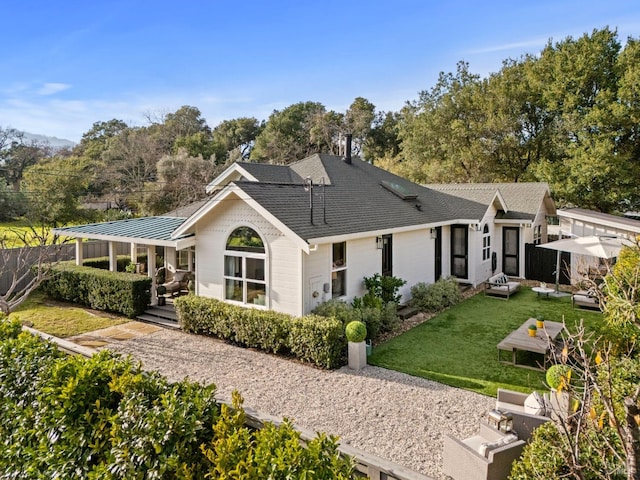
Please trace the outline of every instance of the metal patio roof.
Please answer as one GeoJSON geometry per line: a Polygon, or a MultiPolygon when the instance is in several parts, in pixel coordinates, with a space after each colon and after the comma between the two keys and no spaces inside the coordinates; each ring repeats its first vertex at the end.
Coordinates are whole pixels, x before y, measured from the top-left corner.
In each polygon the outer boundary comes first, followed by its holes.
{"type": "Polygon", "coordinates": [[[53,233],[63,236],[81,238],[139,244],[174,247],[179,250],[195,244],[195,236],[191,234],[186,234],[176,238],[171,237],[172,232],[180,226],[186,219],[185,217],[154,216],[99,223],[72,226],[53,229],[53,233]]]}

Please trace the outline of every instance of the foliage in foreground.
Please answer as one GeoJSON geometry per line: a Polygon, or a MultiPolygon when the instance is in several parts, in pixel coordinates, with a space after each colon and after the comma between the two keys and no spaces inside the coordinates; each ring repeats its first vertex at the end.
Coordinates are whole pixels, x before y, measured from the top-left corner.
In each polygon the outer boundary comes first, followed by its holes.
{"type": "Polygon", "coordinates": [[[557,390],[565,390],[575,408],[567,418],[560,418],[557,423],[537,433],[525,449],[521,460],[514,464],[511,478],[518,480],[530,480],[546,478],[569,478],[583,480],[602,479],[611,480],[640,478],[640,357],[636,346],[640,325],[638,313],[640,279],[639,272],[640,246],[623,249],[616,266],[603,279],[606,287],[602,292],[605,326],[604,334],[597,337],[580,327],[575,333],[566,335],[565,347],[554,355],[556,365],[566,370],[570,367],[571,375],[562,376],[557,390]]]}
{"type": "Polygon", "coordinates": [[[234,394],[234,408],[219,405],[214,398],[215,388],[186,380],[172,384],[155,372],[143,372],[140,367],[105,350],[89,359],[64,355],[52,344],[22,331],[17,321],[1,320],[0,325],[0,422],[0,468],[5,478],[24,479],[138,479],[261,478],[286,479],[290,478],[349,479],[354,469],[351,460],[339,456],[336,439],[319,434],[302,448],[299,435],[287,421],[281,427],[268,424],[260,431],[245,427],[240,395],[234,394]]]}

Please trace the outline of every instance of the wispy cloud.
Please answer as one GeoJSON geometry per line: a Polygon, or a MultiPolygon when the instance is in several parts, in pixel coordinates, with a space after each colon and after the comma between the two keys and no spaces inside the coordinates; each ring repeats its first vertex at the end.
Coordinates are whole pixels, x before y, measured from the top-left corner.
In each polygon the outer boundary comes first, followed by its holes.
{"type": "Polygon", "coordinates": [[[521,50],[534,47],[540,49],[544,47],[550,38],[538,38],[520,42],[516,42],[490,46],[471,50],[467,53],[474,54],[479,54],[490,53],[514,50],[521,50]]]}
{"type": "Polygon", "coordinates": [[[71,88],[71,84],[59,83],[45,83],[38,89],[36,91],[37,94],[44,96],[52,95],[71,88]]]}

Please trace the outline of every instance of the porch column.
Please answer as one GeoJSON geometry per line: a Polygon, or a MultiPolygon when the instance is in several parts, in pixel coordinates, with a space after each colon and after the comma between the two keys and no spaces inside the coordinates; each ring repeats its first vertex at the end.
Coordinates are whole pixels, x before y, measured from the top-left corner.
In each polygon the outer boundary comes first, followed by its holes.
{"type": "Polygon", "coordinates": [[[117,255],[115,242],[110,241],[108,242],[109,258],[109,270],[112,271],[117,271],[117,255]]]}
{"type": "Polygon", "coordinates": [[[150,301],[151,305],[158,305],[157,292],[157,281],[155,273],[156,248],[155,245],[147,245],[147,261],[149,266],[147,274],[152,280],[151,285],[151,297],[150,301]]]}
{"type": "Polygon", "coordinates": [[[188,251],[188,270],[191,271],[192,271],[193,261],[193,256],[194,252],[192,248],[189,248],[188,251]]]}
{"type": "Polygon", "coordinates": [[[76,238],[75,251],[75,255],[76,265],[81,266],[83,263],[83,239],[81,238],[76,238]]]}
{"type": "Polygon", "coordinates": [[[137,244],[133,242],[131,242],[130,247],[130,255],[131,263],[137,264],[137,244]]]}

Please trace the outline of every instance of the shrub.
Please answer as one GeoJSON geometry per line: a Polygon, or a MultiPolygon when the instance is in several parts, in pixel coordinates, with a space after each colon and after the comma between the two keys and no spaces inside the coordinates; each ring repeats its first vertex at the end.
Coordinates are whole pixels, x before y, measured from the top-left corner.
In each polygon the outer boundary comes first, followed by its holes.
{"type": "Polygon", "coordinates": [[[338,319],[345,327],[350,322],[358,320],[365,324],[367,331],[367,340],[376,339],[379,333],[388,331],[394,328],[398,321],[397,314],[397,305],[393,302],[389,302],[385,304],[379,302],[377,307],[363,305],[362,299],[355,298],[352,306],[341,300],[335,299],[329,300],[317,306],[312,312],[314,314],[338,319]]]}
{"type": "Polygon", "coordinates": [[[406,281],[396,277],[390,276],[382,276],[377,273],[370,277],[364,277],[364,285],[368,292],[362,299],[367,299],[364,306],[377,306],[376,303],[375,298],[379,299],[382,304],[390,302],[399,303],[400,299],[398,292],[399,288],[406,284],[406,281]]]}
{"type": "Polygon", "coordinates": [[[130,318],[134,318],[145,311],[150,302],[151,278],[144,276],[120,272],[115,272],[82,266],[77,266],[67,261],[53,267],[52,276],[42,283],[42,289],[49,296],[56,299],[77,303],[99,310],[114,312],[122,314],[130,318]]]}
{"type": "Polygon", "coordinates": [[[268,478],[274,471],[281,478],[351,478],[353,463],[337,453],[337,440],[321,435],[302,443],[299,435],[287,421],[282,426],[266,425],[260,431],[247,426],[238,395],[234,393],[234,407],[220,406],[214,398],[215,388],[186,380],[172,384],[157,373],[141,371],[141,367],[104,350],[90,359],[62,354],[54,344],[27,333],[18,333],[19,324],[2,321],[0,328],[0,414],[2,418],[0,425],[0,470],[5,478],[29,478],[102,479],[115,480],[168,478],[182,480],[201,478],[237,478],[239,472],[247,472],[246,478],[268,478]]]}
{"type": "Polygon", "coordinates": [[[571,369],[568,365],[562,364],[558,364],[550,366],[546,373],[546,383],[551,389],[556,390],[562,387],[567,387],[570,379],[570,373],[571,369]]]}
{"type": "Polygon", "coordinates": [[[353,321],[346,325],[345,331],[346,335],[348,341],[356,343],[363,342],[367,336],[367,329],[364,323],[360,321],[353,321]]]}
{"type": "Polygon", "coordinates": [[[235,306],[218,300],[190,295],[177,298],[174,303],[180,324],[185,331],[210,335],[244,346],[256,348],[274,353],[290,353],[302,360],[310,362],[323,368],[336,368],[344,363],[346,343],[342,322],[334,318],[311,315],[304,317],[293,317],[283,313],[235,306]]]}
{"type": "Polygon", "coordinates": [[[437,312],[460,302],[461,296],[458,284],[454,276],[440,279],[434,283],[428,284],[421,282],[411,287],[411,294],[412,298],[410,304],[414,307],[423,312],[437,312]]]}

